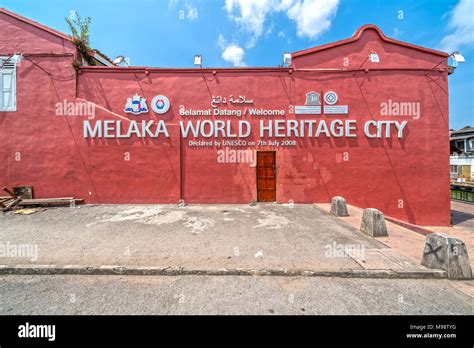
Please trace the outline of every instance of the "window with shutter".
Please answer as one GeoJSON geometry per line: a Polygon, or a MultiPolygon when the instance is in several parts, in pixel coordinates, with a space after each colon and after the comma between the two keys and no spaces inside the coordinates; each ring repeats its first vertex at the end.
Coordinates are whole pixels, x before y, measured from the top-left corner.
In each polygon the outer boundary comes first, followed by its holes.
{"type": "Polygon", "coordinates": [[[14,62],[7,60],[8,57],[1,57],[0,60],[0,112],[5,111],[16,111],[16,66],[14,62]]]}

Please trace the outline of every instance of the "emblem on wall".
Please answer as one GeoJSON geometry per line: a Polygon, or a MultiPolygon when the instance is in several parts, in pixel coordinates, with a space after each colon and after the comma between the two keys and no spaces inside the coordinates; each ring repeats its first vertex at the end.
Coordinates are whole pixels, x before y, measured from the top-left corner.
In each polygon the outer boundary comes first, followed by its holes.
{"type": "Polygon", "coordinates": [[[304,115],[310,115],[331,114],[348,114],[348,105],[338,105],[339,98],[336,92],[330,90],[323,94],[323,99],[324,105],[322,108],[321,98],[322,92],[320,93],[312,91],[306,93],[305,105],[298,105],[294,107],[295,114],[304,115]]]}
{"type": "Polygon", "coordinates": [[[337,103],[338,99],[338,97],[336,93],[332,91],[329,91],[325,93],[324,98],[325,103],[329,105],[333,105],[337,103]]]}
{"type": "Polygon", "coordinates": [[[306,94],[306,101],[305,105],[321,105],[320,98],[320,94],[316,92],[310,92],[306,94]]]}
{"type": "Polygon", "coordinates": [[[324,107],[324,114],[348,114],[348,106],[346,105],[336,105],[338,101],[338,96],[336,92],[332,91],[327,91],[324,95],[323,99],[325,104],[324,107]]]}
{"type": "Polygon", "coordinates": [[[312,91],[306,94],[306,98],[305,105],[303,106],[295,106],[295,114],[308,115],[314,114],[318,115],[321,114],[321,107],[320,94],[316,92],[312,91]]]}
{"type": "Polygon", "coordinates": [[[157,95],[152,99],[151,106],[153,111],[158,114],[163,114],[167,112],[169,110],[170,106],[170,102],[168,98],[166,96],[162,95],[157,95]]]}
{"type": "Polygon", "coordinates": [[[124,111],[127,113],[131,113],[137,115],[143,113],[147,113],[148,109],[145,98],[143,98],[137,94],[136,94],[131,98],[127,98],[127,103],[126,103],[124,111]]]}

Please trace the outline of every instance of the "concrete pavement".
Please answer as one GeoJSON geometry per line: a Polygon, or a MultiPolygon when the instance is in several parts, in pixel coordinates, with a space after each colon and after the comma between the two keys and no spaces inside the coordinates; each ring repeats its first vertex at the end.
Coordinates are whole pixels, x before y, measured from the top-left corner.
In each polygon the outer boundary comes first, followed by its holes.
{"type": "Polygon", "coordinates": [[[463,241],[466,245],[470,259],[471,267],[474,270],[474,204],[465,203],[451,200],[451,205],[452,226],[447,227],[431,226],[426,226],[426,228],[434,232],[439,232],[446,233],[463,241]]]}
{"type": "Polygon", "coordinates": [[[13,248],[25,245],[37,248],[37,255],[0,255],[0,264],[14,268],[18,265],[43,268],[43,273],[53,265],[60,267],[78,268],[90,266],[96,269],[104,266],[116,268],[151,267],[208,271],[227,269],[235,270],[282,271],[302,271],[298,275],[305,271],[336,272],[372,271],[379,274],[388,272],[393,276],[401,273],[416,274],[430,274],[434,277],[439,277],[439,272],[426,268],[388,247],[379,241],[364,234],[313,205],[260,204],[256,206],[240,205],[192,205],[182,208],[172,205],[89,205],[66,208],[49,209],[30,215],[17,215],[12,212],[0,215],[0,242],[13,248]]]}
{"type": "Polygon", "coordinates": [[[469,231],[474,232],[474,204],[470,204],[463,202],[451,200],[451,205],[452,223],[454,227],[458,228],[462,228],[469,231]]]}
{"type": "Polygon", "coordinates": [[[11,213],[0,215],[0,246],[37,245],[37,255],[2,255],[0,272],[16,268],[16,273],[24,273],[36,267],[48,273],[57,268],[86,275],[34,275],[0,274],[0,314],[346,314],[473,314],[474,281],[450,281],[443,279],[375,279],[359,278],[364,274],[378,278],[424,278],[416,273],[431,272],[430,277],[439,277],[440,273],[419,265],[425,237],[388,222],[389,237],[374,239],[359,232],[358,210],[349,206],[351,217],[337,218],[328,214],[329,206],[272,204],[252,206],[234,205],[190,206],[179,208],[175,206],[135,205],[82,206],[74,208],[50,209],[24,216],[11,213]],[[156,270],[155,276],[125,276],[119,274],[125,270],[156,270]],[[264,274],[272,277],[253,276],[264,274]]]}
{"type": "Polygon", "coordinates": [[[265,277],[201,276],[156,277],[152,276],[21,276],[0,276],[0,315],[34,314],[204,314],[339,314],[379,314],[383,315],[396,314],[473,314],[473,297],[457,285],[470,282],[456,282],[445,280],[401,280],[322,278],[265,277]]]}
{"type": "MultiPolygon", "coordinates": [[[[386,220],[386,222],[388,233],[388,237],[378,237],[377,240],[393,250],[396,250],[399,254],[404,256],[415,263],[420,263],[424,247],[426,237],[422,235],[409,230],[386,220]]],[[[349,217],[339,217],[340,221],[341,221],[355,229],[360,228],[363,211],[363,209],[349,205],[348,206],[349,217]]],[[[328,213],[330,209],[330,204],[325,203],[316,205],[320,208],[328,213]]]]}
{"type": "MultiPolygon", "coordinates": [[[[408,259],[415,263],[420,263],[422,257],[426,239],[426,236],[403,227],[395,223],[386,220],[388,235],[387,237],[377,237],[377,240],[391,249],[381,249],[384,251],[391,253],[402,255],[408,259]]],[[[474,223],[474,205],[470,205],[452,201],[452,209],[464,210],[462,223],[456,211],[452,214],[458,218],[454,219],[459,223],[449,227],[429,226],[422,227],[433,232],[443,232],[460,239],[466,244],[472,269],[474,269],[474,229],[471,229],[471,224],[474,223]]],[[[349,205],[348,206],[349,217],[339,217],[340,221],[355,229],[360,228],[363,211],[363,209],[349,205]]],[[[325,203],[321,204],[316,204],[322,211],[330,212],[330,204],[325,203]]]]}

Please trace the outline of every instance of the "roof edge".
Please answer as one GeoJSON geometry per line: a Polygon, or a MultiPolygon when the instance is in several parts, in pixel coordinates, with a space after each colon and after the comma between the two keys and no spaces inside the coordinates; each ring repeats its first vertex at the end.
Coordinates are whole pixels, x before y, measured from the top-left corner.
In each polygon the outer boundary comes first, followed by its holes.
{"type": "Polygon", "coordinates": [[[56,36],[74,43],[74,39],[70,36],[61,32],[46,26],[30,19],[22,16],[16,13],[10,11],[4,8],[0,7],[0,13],[4,13],[4,14],[35,27],[56,36]]]}
{"type": "Polygon", "coordinates": [[[136,66],[125,67],[113,66],[82,66],[78,69],[84,72],[96,72],[100,71],[113,72],[134,72],[138,71],[159,72],[179,72],[196,73],[200,74],[202,73],[225,72],[288,72],[294,69],[287,67],[237,67],[193,68],[162,68],[158,67],[136,66]]]}
{"type": "MultiPolygon", "coordinates": [[[[75,42],[75,39],[71,36],[46,26],[38,22],[32,20],[26,17],[24,17],[18,14],[8,10],[5,8],[0,7],[0,13],[4,13],[4,14],[23,22],[61,38],[73,43],[75,42]]],[[[109,66],[113,65],[111,60],[105,55],[96,49],[91,49],[91,56],[99,61],[103,64],[109,66]]]]}
{"type": "Polygon", "coordinates": [[[366,24],[357,29],[353,36],[349,38],[318,46],[298,51],[292,53],[292,58],[295,58],[331,48],[351,43],[356,41],[360,39],[364,31],[369,30],[375,30],[383,41],[397,45],[428,53],[429,53],[443,57],[447,57],[450,55],[448,53],[428,48],[397,40],[387,37],[376,25],[372,24],[366,24]]]}

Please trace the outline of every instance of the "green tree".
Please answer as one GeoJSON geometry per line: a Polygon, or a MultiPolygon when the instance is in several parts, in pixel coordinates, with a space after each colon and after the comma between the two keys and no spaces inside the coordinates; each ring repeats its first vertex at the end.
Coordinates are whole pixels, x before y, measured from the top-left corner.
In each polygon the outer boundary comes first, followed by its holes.
{"type": "Polygon", "coordinates": [[[89,30],[91,22],[91,18],[89,17],[82,19],[80,15],[76,12],[74,18],[64,18],[69,26],[73,39],[78,51],[81,56],[85,60],[91,65],[95,65],[95,64],[92,58],[88,53],[91,49],[89,39],[89,30]]]}

